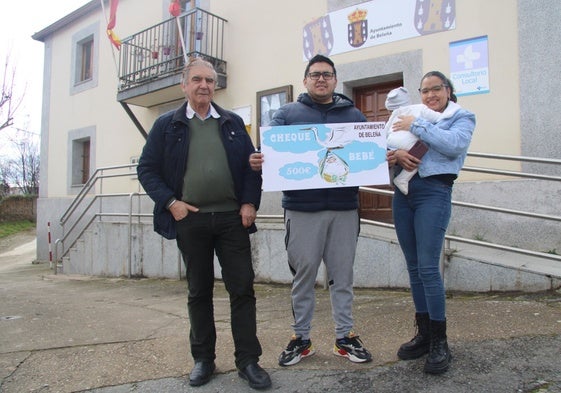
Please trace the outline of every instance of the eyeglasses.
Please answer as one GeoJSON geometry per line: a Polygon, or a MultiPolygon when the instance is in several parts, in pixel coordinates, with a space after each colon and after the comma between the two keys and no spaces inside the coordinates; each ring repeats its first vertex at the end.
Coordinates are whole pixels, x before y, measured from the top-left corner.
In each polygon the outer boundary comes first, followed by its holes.
{"type": "Polygon", "coordinates": [[[438,85],[428,88],[419,89],[419,92],[424,95],[428,94],[429,92],[433,92],[437,93],[441,91],[444,87],[448,87],[448,85],[442,84],[438,85]]]}
{"type": "Polygon", "coordinates": [[[308,77],[312,80],[316,81],[320,79],[320,77],[322,77],[327,81],[332,80],[335,75],[335,73],[331,72],[310,72],[312,73],[308,73],[308,77]]]}

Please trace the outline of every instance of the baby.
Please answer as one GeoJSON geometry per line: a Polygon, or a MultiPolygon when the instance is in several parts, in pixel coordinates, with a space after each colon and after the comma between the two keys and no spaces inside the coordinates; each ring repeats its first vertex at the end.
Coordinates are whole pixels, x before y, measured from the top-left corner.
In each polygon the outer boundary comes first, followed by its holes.
{"type": "MultiPolygon", "coordinates": [[[[390,91],[387,96],[385,106],[389,111],[393,111],[385,127],[387,138],[387,145],[389,149],[395,150],[399,149],[408,150],[412,148],[419,139],[417,136],[408,131],[392,131],[392,127],[395,122],[399,120],[398,116],[403,116],[410,115],[422,118],[432,123],[436,123],[441,118],[441,113],[432,110],[423,104],[412,105],[407,88],[400,87],[390,91]]],[[[417,169],[410,171],[403,170],[394,178],[393,183],[403,194],[408,195],[408,184],[411,178],[417,173],[417,169]]],[[[422,155],[416,157],[421,159],[422,155]]]]}

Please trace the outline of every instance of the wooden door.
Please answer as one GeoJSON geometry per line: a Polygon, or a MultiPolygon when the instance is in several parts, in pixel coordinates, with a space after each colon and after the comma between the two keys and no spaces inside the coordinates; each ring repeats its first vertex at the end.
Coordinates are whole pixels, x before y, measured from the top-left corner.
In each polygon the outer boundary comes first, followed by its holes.
{"type": "MultiPolygon", "coordinates": [[[[393,89],[403,85],[403,80],[361,87],[353,90],[353,99],[356,105],[363,113],[367,118],[368,121],[387,121],[391,114],[385,107],[385,101],[388,93],[393,89]]],[[[393,223],[392,214],[392,197],[362,191],[359,193],[360,215],[361,218],[389,223],[393,223]]],[[[393,185],[379,186],[374,187],[389,190],[393,190],[393,185]]]]}
{"type": "Polygon", "coordinates": [[[86,184],[90,176],[90,140],[88,139],[82,142],[82,174],[81,178],[82,184],[86,184]]]}

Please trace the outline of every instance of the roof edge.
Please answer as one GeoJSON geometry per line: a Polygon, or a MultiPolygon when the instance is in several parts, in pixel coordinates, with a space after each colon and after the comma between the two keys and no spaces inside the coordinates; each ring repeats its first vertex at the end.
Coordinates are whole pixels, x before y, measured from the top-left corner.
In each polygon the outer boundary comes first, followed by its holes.
{"type": "MultiPolygon", "coordinates": [[[[33,34],[31,38],[37,41],[45,42],[46,38],[58,30],[66,26],[97,9],[101,8],[101,4],[99,0],[93,0],[60,19],[43,29],[33,34]]],[[[107,3],[107,0],[103,1],[107,3]]]]}

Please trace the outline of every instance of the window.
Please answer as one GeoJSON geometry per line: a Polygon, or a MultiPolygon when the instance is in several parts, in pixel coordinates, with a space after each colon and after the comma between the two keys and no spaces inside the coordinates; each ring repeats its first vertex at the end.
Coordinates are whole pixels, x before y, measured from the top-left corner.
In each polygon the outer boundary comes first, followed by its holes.
{"type": "Polygon", "coordinates": [[[195,7],[194,2],[193,0],[181,0],[181,8],[183,12],[188,11],[193,8],[195,7]]]}
{"type": "Polygon", "coordinates": [[[80,186],[86,183],[90,176],[90,138],[84,138],[86,139],[74,140],[72,143],[72,186],[80,186]]]}
{"type": "Polygon", "coordinates": [[[68,161],[67,166],[69,194],[78,192],[89,179],[95,169],[95,142],[96,138],[95,127],[87,127],[81,129],[73,130],[68,133],[68,161]]]}
{"type": "Polygon", "coordinates": [[[99,29],[100,29],[99,22],[97,22],[75,33],[72,38],[72,51],[71,55],[72,67],[70,77],[71,77],[70,92],[71,95],[96,87],[98,80],[98,55],[100,42],[99,29]]]}
{"type": "Polygon", "coordinates": [[[79,57],[76,63],[80,65],[79,70],[80,72],[76,82],[82,82],[87,81],[92,79],[93,69],[93,35],[83,42],[78,44],[79,48],[77,51],[79,57]]]}
{"type": "Polygon", "coordinates": [[[183,12],[185,12],[191,10],[195,8],[208,9],[210,8],[209,1],[210,0],[180,0],[181,8],[183,12]]]}

